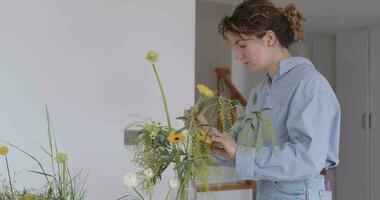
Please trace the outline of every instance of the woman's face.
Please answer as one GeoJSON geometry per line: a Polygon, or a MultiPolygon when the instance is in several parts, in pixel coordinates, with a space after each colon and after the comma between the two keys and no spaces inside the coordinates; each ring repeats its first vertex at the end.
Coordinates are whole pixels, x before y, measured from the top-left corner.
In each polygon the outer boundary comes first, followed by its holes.
{"type": "Polygon", "coordinates": [[[227,33],[227,38],[231,44],[234,49],[235,53],[235,60],[239,60],[245,64],[249,69],[254,71],[266,68],[271,62],[271,57],[273,60],[273,54],[272,49],[267,44],[266,40],[266,36],[259,39],[254,36],[248,35],[241,35],[233,33],[227,33]]]}

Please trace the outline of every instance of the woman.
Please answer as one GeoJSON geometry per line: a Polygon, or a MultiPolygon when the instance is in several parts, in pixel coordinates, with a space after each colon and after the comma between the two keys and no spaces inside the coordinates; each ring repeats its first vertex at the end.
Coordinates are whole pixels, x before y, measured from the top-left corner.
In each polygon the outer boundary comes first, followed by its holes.
{"type": "MultiPolygon", "coordinates": [[[[236,178],[257,181],[257,200],[318,199],[331,199],[331,192],[324,182],[325,169],[336,167],[339,161],[338,156],[340,125],[340,105],[330,85],[309,60],[303,57],[292,57],[288,47],[293,43],[303,39],[302,23],[304,19],[300,13],[293,5],[289,5],[284,8],[277,8],[268,0],[249,0],[238,5],[231,16],[226,16],[219,25],[219,31],[232,46],[235,52],[236,59],[240,60],[251,70],[265,69],[267,73],[266,78],[251,91],[248,101],[247,113],[264,108],[271,108],[263,113],[272,123],[276,133],[276,143],[273,149],[270,143],[263,147],[259,155],[254,148],[243,148],[237,143],[241,129],[237,123],[232,130],[232,138],[221,135],[214,127],[211,132],[213,142],[222,144],[222,149],[216,149],[218,153],[222,153],[227,159],[220,159],[225,165],[228,159],[235,167],[236,178]],[[253,106],[253,98],[256,94],[258,98],[253,106]]],[[[197,118],[200,123],[208,124],[204,116],[198,114],[197,118]]],[[[186,116],[193,114],[192,109],[184,111],[186,116]]]]}

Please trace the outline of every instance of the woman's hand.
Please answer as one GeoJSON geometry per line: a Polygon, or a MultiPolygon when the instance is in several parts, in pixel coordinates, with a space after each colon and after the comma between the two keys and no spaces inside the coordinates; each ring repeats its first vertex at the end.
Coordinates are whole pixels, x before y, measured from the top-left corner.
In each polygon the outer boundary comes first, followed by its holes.
{"type": "MultiPolygon", "coordinates": [[[[201,114],[197,114],[194,109],[194,107],[190,107],[189,109],[185,110],[184,111],[184,116],[188,119],[192,116],[195,116],[197,121],[201,124],[208,124],[208,120],[204,117],[205,116],[201,114]]],[[[186,120],[185,120],[185,125],[187,128],[189,124],[189,120],[186,120]]]]}
{"type": "Polygon", "coordinates": [[[212,150],[215,153],[220,154],[231,159],[231,160],[235,160],[237,149],[237,145],[236,143],[231,137],[225,136],[221,134],[215,129],[213,129],[212,134],[211,141],[214,143],[222,144],[222,148],[217,147],[213,147],[212,150]]]}
{"type": "MultiPolygon", "coordinates": [[[[212,148],[212,152],[220,154],[233,160],[235,160],[235,158],[237,150],[237,145],[235,141],[230,137],[225,136],[221,134],[220,133],[217,129],[213,128],[211,130],[211,140],[213,143],[217,143],[222,144],[222,148],[214,147],[212,148]]],[[[197,121],[201,124],[208,124],[208,120],[203,115],[195,113],[194,107],[190,107],[189,109],[185,110],[184,111],[184,115],[187,119],[191,117],[191,116],[195,116],[197,121]]],[[[188,127],[189,125],[189,120],[185,120],[185,126],[188,127]]]]}

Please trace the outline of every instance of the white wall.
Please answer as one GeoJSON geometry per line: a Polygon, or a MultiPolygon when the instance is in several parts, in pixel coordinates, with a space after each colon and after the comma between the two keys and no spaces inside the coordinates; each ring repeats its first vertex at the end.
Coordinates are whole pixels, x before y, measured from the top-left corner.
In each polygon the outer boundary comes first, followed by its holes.
{"type": "MultiPolygon", "coordinates": [[[[46,126],[43,104],[47,103],[50,109],[60,150],[69,154],[69,162],[73,170],[89,170],[88,185],[89,194],[87,199],[96,200],[115,199],[132,191],[123,187],[122,178],[126,172],[136,171],[136,167],[131,163],[131,154],[123,145],[123,129],[128,122],[128,114],[137,113],[164,122],[165,118],[160,95],[151,67],[144,58],[147,50],[156,50],[161,55],[158,67],[165,88],[172,120],[194,102],[195,16],[195,2],[168,0],[163,1],[147,0],[83,0],[79,1],[39,0],[0,1],[0,139],[14,143],[47,162],[47,158],[37,144],[47,145],[46,126]]],[[[24,170],[39,168],[31,160],[12,149],[9,156],[12,171],[20,172],[24,170]]],[[[23,172],[17,176],[17,186],[40,186],[43,181],[39,176],[23,172]]],[[[167,174],[157,189],[165,191],[171,174],[167,174]]],[[[4,162],[0,160],[0,175],[5,176],[4,162]]],[[[154,198],[163,199],[165,192],[158,192],[154,198]]],[[[178,126],[182,123],[177,121],[173,124],[178,126]]]]}

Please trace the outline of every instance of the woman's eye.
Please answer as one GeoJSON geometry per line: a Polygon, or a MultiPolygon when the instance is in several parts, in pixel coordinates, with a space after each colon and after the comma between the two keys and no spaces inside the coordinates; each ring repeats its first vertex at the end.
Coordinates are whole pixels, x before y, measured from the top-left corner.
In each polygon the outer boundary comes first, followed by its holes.
{"type": "Polygon", "coordinates": [[[243,49],[247,46],[245,45],[240,45],[240,48],[243,49]]]}

